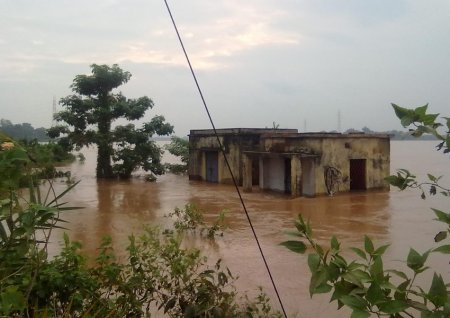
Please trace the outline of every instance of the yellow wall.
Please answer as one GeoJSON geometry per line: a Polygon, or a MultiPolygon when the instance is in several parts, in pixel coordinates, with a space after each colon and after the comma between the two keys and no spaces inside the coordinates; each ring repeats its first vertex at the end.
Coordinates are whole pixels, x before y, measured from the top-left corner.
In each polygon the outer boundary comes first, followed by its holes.
{"type": "MultiPolygon", "coordinates": [[[[366,189],[379,188],[389,188],[388,184],[384,181],[384,177],[388,176],[390,172],[390,140],[386,137],[365,136],[360,134],[354,136],[346,135],[311,134],[307,135],[297,134],[282,134],[271,136],[267,135],[261,136],[259,145],[255,144],[254,135],[251,143],[249,143],[246,136],[231,134],[218,137],[223,145],[232,170],[238,184],[242,186],[243,164],[243,151],[247,150],[278,153],[290,153],[299,156],[309,153],[316,156],[314,159],[315,189],[316,194],[323,194],[327,192],[325,184],[324,173],[326,166],[332,166],[341,172],[343,181],[339,187],[339,191],[348,191],[350,187],[350,159],[366,159],[366,189]]],[[[190,155],[189,174],[190,178],[204,180],[206,179],[205,151],[218,151],[218,182],[223,183],[233,183],[222,153],[219,149],[219,145],[215,136],[202,135],[190,138],[190,155]]],[[[300,161],[293,166],[291,180],[299,182],[292,187],[296,194],[302,186],[300,161]]]]}
{"type": "Polygon", "coordinates": [[[334,167],[342,173],[342,179],[347,181],[340,184],[339,191],[348,191],[350,188],[350,159],[366,159],[366,185],[368,189],[377,188],[389,188],[388,184],[384,181],[384,177],[388,176],[390,172],[390,142],[388,138],[358,137],[353,138],[349,137],[311,137],[295,138],[269,137],[264,140],[264,151],[279,151],[283,148],[283,152],[304,152],[309,150],[314,154],[319,156],[315,160],[316,194],[326,193],[326,189],[324,175],[325,167],[330,166],[334,167]]]}

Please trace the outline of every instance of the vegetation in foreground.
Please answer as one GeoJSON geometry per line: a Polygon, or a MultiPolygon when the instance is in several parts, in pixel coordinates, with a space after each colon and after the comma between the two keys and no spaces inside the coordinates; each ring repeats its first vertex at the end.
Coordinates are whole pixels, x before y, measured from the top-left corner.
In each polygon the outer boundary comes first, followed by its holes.
{"type": "MultiPolygon", "coordinates": [[[[81,243],[70,241],[66,234],[62,251],[53,258],[49,258],[47,249],[53,229],[61,226],[64,212],[75,209],[63,202],[64,195],[77,184],[70,185],[63,193],[55,195],[50,181],[47,193],[42,193],[33,178],[34,165],[29,153],[17,143],[11,140],[1,140],[0,147],[0,317],[145,317],[165,315],[171,317],[280,317],[278,313],[272,311],[267,297],[262,293],[253,301],[239,297],[233,285],[236,279],[229,270],[218,261],[211,266],[197,249],[182,249],[183,234],[185,230],[195,230],[196,226],[206,226],[193,205],[189,205],[182,209],[178,209],[170,216],[175,218],[176,230],[163,233],[157,228],[147,227],[140,236],[129,235],[126,259],[119,260],[113,248],[111,238],[104,238],[93,265],[88,265],[87,259],[80,251],[81,243]],[[28,179],[28,194],[25,198],[19,190],[20,182],[24,177],[28,179]]],[[[212,237],[221,227],[216,223],[205,232],[212,237]]]]}
{"type": "MultiPolygon", "coordinates": [[[[446,282],[440,274],[435,272],[428,287],[417,284],[417,278],[429,269],[426,263],[430,253],[441,253],[450,254],[450,244],[439,245],[422,252],[410,249],[405,263],[409,271],[405,272],[399,269],[385,269],[383,256],[389,245],[375,246],[369,237],[365,235],[363,248],[354,247],[350,249],[357,255],[357,260],[348,259],[341,255],[342,250],[338,239],[332,236],[329,248],[322,246],[314,240],[312,226],[299,215],[295,225],[297,230],[293,235],[300,239],[286,241],[281,244],[295,252],[304,254],[309,246],[308,265],[312,274],[309,287],[310,294],[331,293],[331,301],[337,302],[338,308],[347,307],[352,310],[351,318],[366,318],[371,316],[396,318],[403,317],[442,318],[450,317],[450,282],[446,282]]],[[[450,152],[450,118],[443,117],[444,123],[437,122],[438,114],[427,114],[427,105],[413,109],[409,109],[393,104],[394,111],[404,127],[413,127],[409,130],[413,136],[419,137],[425,134],[431,134],[439,141],[436,149],[445,155],[450,152]]],[[[428,181],[418,182],[415,176],[403,168],[397,174],[385,178],[391,185],[403,190],[410,188],[420,189],[423,200],[428,195],[450,196],[450,190],[440,183],[442,177],[428,174],[428,181]]],[[[434,237],[436,244],[446,240],[450,231],[450,213],[436,209],[432,209],[438,221],[445,224],[445,228],[434,237]]]]}

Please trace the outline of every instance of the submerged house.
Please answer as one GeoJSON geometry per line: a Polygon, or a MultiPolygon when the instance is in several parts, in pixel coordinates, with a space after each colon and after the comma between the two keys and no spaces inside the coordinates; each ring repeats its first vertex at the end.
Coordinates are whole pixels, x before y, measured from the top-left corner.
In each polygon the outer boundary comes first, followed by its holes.
{"type": "MultiPolygon", "coordinates": [[[[271,129],[233,128],[216,130],[228,160],[230,167],[237,182],[246,191],[250,191],[254,188],[273,190],[288,193],[294,196],[314,196],[320,194],[332,194],[338,191],[363,190],[389,187],[384,178],[390,174],[390,137],[386,134],[376,134],[354,133],[347,134],[335,133],[300,133],[295,129],[271,129]]],[[[232,183],[232,179],[213,130],[191,130],[189,137],[190,154],[189,163],[189,179],[220,183],[232,183]]]]}

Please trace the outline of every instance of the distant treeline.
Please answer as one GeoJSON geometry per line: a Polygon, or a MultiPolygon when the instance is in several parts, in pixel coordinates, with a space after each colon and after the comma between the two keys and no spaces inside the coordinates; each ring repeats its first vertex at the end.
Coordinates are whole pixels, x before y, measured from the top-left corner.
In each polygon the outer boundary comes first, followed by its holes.
{"type": "Polygon", "coordinates": [[[429,134],[425,134],[420,137],[415,137],[410,134],[410,132],[406,131],[402,131],[394,130],[378,132],[377,131],[373,131],[367,127],[363,127],[361,130],[349,129],[344,133],[348,133],[363,132],[367,134],[380,133],[387,134],[391,135],[391,139],[394,140],[436,140],[436,139],[433,135],[429,134]]]}
{"type": "Polygon", "coordinates": [[[36,139],[39,141],[49,141],[50,139],[47,134],[47,129],[42,127],[35,129],[32,125],[28,123],[14,124],[9,120],[4,119],[0,119],[0,131],[12,138],[16,140],[32,140],[36,139]]]}
{"type": "MultiPolygon", "coordinates": [[[[42,127],[34,129],[32,125],[28,123],[14,124],[9,120],[4,119],[0,119],[0,131],[17,140],[25,139],[26,140],[32,140],[36,139],[39,141],[49,141],[50,139],[47,134],[47,129],[42,127]]],[[[436,139],[433,135],[425,134],[418,138],[413,137],[408,131],[402,131],[394,130],[378,132],[372,130],[367,127],[364,127],[360,130],[350,128],[343,133],[350,133],[363,132],[367,134],[376,133],[382,133],[392,135],[391,140],[434,140],[436,139]]],[[[170,140],[170,137],[159,137],[157,136],[152,139],[157,140],[166,141],[170,140]]]]}

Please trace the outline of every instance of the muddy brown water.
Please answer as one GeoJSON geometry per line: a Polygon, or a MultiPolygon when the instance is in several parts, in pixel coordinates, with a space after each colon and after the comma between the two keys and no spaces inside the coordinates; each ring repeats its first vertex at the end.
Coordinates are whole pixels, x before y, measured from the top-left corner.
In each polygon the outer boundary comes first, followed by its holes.
{"type": "MultiPolygon", "coordinates": [[[[278,244],[290,238],[283,231],[293,229],[293,223],[299,212],[311,221],[317,240],[326,244],[332,235],[336,235],[344,247],[361,246],[364,234],[371,236],[377,245],[391,243],[386,255],[386,267],[405,268],[404,261],[410,246],[422,252],[433,246],[433,237],[444,226],[433,220],[434,216],[429,207],[449,210],[449,201],[439,197],[422,200],[418,191],[410,190],[402,192],[393,189],[386,191],[339,193],[333,197],[323,196],[312,198],[291,198],[282,194],[263,192],[243,193],[244,199],[289,317],[349,317],[349,311],[338,310],[335,303],[329,304],[330,295],[309,296],[308,287],[310,275],[306,261],[306,255],[296,255],[278,244]]],[[[273,301],[274,308],[278,306],[271,284],[237,195],[233,186],[189,181],[186,176],[166,175],[160,177],[156,183],[148,183],[139,178],[127,181],[96,180],[94,176],[95,170],[95,151],[88,149],[84,151],[86,163],[77,162],[68,167],[76,180],[81,180],[80,184],[64,198],[73,205],[84,208],[64,214],[63,218],[69,222],[67,226],[70,237],[83,242],[85,252],[93,256],[104,235],[111,235],[119,249],[126,245],[129,233],[139,233],[145,224],[159,224],[165,228],[170,222],[164,215],[189,202],[197,204],[205,213],[207,219],[214,219],[221,210],[227,210],[226,219],[229,227],[223,236],[216,239],[214,243],[202,243],[201,249],[213,261],[221,257],[231,271],[239,276],[237,284],[239,290],[255,296],[258,286],[262,286],[273,301]]],[[[391,141],[391,171],[404,167],[422,176],[427,172],[450,178],[449,159],[433,150],[436,142],[422,141],[391,141]]],[[[432,255],[429,263],[449,280],[449,257],[442,255],[432,255]]],[[[55,231],[53,238],[53,252],[58,250],[63,231],[55,231]]],[[[430,288],[426,282],[433,272],[424,276],[426,289],[430,288]]],[[[65,188],[62,182],[56,184],[59,191],[65,188]]],[[[167,156],[166,161],[174,161],[173,157],[167,156]]]]}

